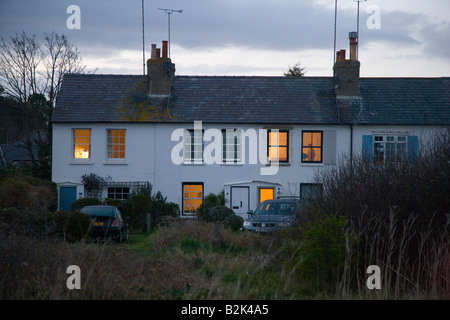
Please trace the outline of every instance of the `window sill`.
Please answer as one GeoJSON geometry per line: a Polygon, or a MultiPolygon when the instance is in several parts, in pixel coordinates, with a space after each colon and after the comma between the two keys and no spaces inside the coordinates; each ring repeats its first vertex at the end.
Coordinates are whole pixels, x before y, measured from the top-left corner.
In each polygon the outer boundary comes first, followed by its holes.
{"type": "Polygon", "coordinates": [[[303,162],[299,165],[307,167],[309,166],[310,167],[319,167],[324,166],[326,165],[322,162],[318,163],[307,163],[303,162]]]}
{"type": "Polygon", "coordinates": [[[291,166],[291,163],[289,162],[281,162],[275,163],[269,162],[264,165],[269,166],[275,166],[277,165],[281,167],[284,166],[291,166]]]}
{"type": "Polygon", "coordinates": [[[68,164],[73,165],[92,165],[95,163],[93,162],[89,159],[72,159],[70,163],[68,164]]]}
{"type": "Polygon", "coordinates": [[[125,160],[119,159],[121,160],[105,160],[103,163],[103,165],[128,165],[128,162],[125,160]]]}

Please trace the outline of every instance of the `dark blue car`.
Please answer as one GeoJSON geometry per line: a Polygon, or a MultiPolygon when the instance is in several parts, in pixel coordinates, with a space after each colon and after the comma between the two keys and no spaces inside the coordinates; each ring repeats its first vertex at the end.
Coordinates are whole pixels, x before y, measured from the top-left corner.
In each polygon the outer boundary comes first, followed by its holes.
{"type": "Polygon", "coordinates": [[[128,217],[123,217],[122,214],[118,208],[114,206],[96,205],[84,206],[80,211],[88,215],[92,218],[92,231],[91,233],[92,237],[104,239],[113,239],[119,243],[123,241],[127,241],[129,236],[128,217]]]}
{"type": "Polygon", "coordinates": [[[243,223],[244,230],[259,232],[267,232],[276,231],[291,226],[296,218],[299,203],[297,199],[291,198],[287,198],[285,199],[275,199],[263,201],[254,212],[250,211],[248,213],[249,219],[243,223]]]}

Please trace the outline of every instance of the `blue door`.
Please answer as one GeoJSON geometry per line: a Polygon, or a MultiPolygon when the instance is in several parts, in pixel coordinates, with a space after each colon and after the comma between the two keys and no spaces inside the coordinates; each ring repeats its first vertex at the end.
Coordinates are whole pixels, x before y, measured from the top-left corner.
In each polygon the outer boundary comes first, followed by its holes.
{"type": "Polygon", "coordinates": [[[72,210],[70,208],[72,204],[76,199],[76,187],[60,187],[60,211],[64,210],[68,211],[72,210]]]}

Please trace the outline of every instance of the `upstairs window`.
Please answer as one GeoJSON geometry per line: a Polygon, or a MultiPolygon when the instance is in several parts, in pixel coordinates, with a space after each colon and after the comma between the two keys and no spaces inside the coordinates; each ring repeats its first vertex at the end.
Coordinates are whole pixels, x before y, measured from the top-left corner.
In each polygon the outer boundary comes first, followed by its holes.
{"type": "Polygon", "coordinates": [[[224,163],[238,163],[242,161],[241,157],[242,153],[242,141],[241,143],[242,135],[242,130],[238,129],[222,129],[222,159],[224,163]]]}
{"type": "Polygon", "coordinates": [[[110,159],[125,159],[125,131],[127,130],[121,129],[109,129],[111,130],[107,130],[107,158],[110,159]]]}
{"type": "Polygon", "coordinates": [[[407,155],[407,151],[406,136],[382,135],[374,135],[374,156],[373,158],[374,162],[396,162],[403,161],[407,155]]]}
{"type": "Polygon", "coordinates": [[[271,161],[285,162],[289,162],[289,134],[288,136],[289,131],[285,130],[268,130],[268,160],[271,161]]]}
{"type": "Polygon", "coordinates": [[[184,130],[183,147],[183,158],[185,163],[203,163],[203,152],[204,148],[203,139],[203,130],[197,130],[190,129],[184,130]]]}
{"type": "Polygon", "coordinates": [[[323,131],[302,131],[302,163],[322,163],[323,141],[323,131]]]}
{"type": "Polygon", "coordinates": [[[90,158],[90,140],[91,130],[89,129],[73,129],[73,158],[78,159],[86,159],[90,158]]]}
{"type": "Polygon", "coordinates": [[[380,133],[381,134],[367,135],[363,135],[362,144],[363,157],[366,161],[370,161],[378,163],[393,162],[399,162],[409,160],[413,160],[418,157],[418,136],[410,136],[406,134],[396,134],[388,133],[384,134],[380,133]]]}

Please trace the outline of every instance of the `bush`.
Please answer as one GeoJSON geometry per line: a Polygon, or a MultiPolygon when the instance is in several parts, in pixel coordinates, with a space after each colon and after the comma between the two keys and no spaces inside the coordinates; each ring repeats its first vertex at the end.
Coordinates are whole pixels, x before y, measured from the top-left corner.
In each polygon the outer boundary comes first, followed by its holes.
{"type": "Polygon", "coordinates": [[[56,187],[50,182],[31,177],[28,177],[19,175],[15,175],[7,178],[0,182],[0,208],[13,208],[11,207],[22,209],[37,209],[54,210],[57,196],[56,195],[56,187]]]}
{"type": "Polygon", "coordinates": [[[339,276],[339,272],[343,269],[345,258],[346,232],[345,228],[346,218],[342,216],[329,215],[308,222],[304,227],[300,227],[303,240],[303,245],[300,250],[300,254],[304,260],[298,268],[307,281],[313,286],[328,285],[336,285],[339,276]]]}
{"type": "Polygon", "coordinates": [[[242,217],[235,214],[233,214],[228,216],[227,216],[224,221],[225,227],[226,227],[233,231],[238,231],[242,228],[244,220],[242,217]]]}
{"type": "Polygon", "coordinates": [[[130,217],[129,221],[130,227],[139,230],[145,230],[146,224],[147,213],[151,213],[152,209],[152,202],[151,198],[147,194],[139,193],[135,193],[130,196],[127,200],[124,210],[124,215],[130,217]]]}
{"type": "Polygon", "coordinates": [[[74,211],[79,211],[84,207],[90,205],[102,205],[102,203],[99,199],[95,198],[82,198],[73,202],[71,206],[71,210],[74,211]]]}
{"type": "Polygon", "coordinates": [[[233,210],[223,205],[219,205],[206,209],[205,211],[202,215],[201,218],[206,221],[209,222],[222,222],[229,216],[234,214],[233,210]]]}
{"type": "Polygon", "coordinates": [[[0,210],[0,222],[7,226],[10,230],[33,239],[46,240],[52,239],[55,240],[63,240],[71,242],[79,241],[88,236],[91,224],[91,217],[80,212],[74,211],[69,212],[63,211],[53,213],[49,212],[25,210],[21,209],[11,208],[9,209],[0,210]]]}
{"type": "Polygon", "coordinates": [[[53,220],[53,226],[52,231],[50,235],[57,238],[62,239],[69,242],[74,242],[79,241],[89,236],[91,224],[91,220],[90,216],[80,212],[76,211],[66,212],[68,211],[60,211],[52,214],[51,220],[53,220]]]}
{"type": "Polygon", "coordinates": [[[197,215],[199,218],[204,220],[208,219],[208,215],[207,212],[210,208],[221,205],[225,205],[224,191],[223,191],[217,195],[212,193],[208,194],[204,199],[202,203],[196,211],[197,215]]]}

